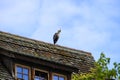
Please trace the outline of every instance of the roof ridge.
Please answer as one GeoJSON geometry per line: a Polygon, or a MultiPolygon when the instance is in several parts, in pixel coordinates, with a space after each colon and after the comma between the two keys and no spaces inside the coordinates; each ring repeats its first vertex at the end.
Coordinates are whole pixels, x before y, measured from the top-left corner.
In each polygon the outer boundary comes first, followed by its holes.
{"type": "MultiPolygon", "coordinates": [[[[50,47],[53,48],[66,51],[71,52],[73,52],[77,54],[81,54],[85,53],[85,55],[90,55],[91,57],[91,53],[89,52],[84,51],[80,50],[67,47],[59,45],[55,45],[50,43],[38,40],[36,40],[29,38],[17,35],[5,32],[0,31],[0,35],[3,35],[4,37],[8,37],[16,40],[29,43],[34,44],[39,46],[40,45],[50,48],[50,47]],[[47,44],[47,45],[46,46],[46,44],[47,44]],[[54,46],[55,46],[55,47],[54,48],[54,46]]],[[[27,45],[20,44],[20,45],[28,47],[27,46],[27,45]]],[[[10,42],[12,41],[7,41],[7,40],[5,41],[10,42]]]]}

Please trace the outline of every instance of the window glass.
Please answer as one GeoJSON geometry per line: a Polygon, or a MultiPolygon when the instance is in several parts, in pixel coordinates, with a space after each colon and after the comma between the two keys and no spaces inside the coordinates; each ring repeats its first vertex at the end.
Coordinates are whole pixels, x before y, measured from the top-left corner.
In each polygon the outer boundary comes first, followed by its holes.
{"type": "Polygon", "coordinates": [[[40,78],[39,77],[35,77],[35,79],[33,80],[40,80],[40,78]]]}
{"type": "Polygon", "coordinates": [[[53,76],[53,80],[59,80],[59,77],[55,75],[53,76]]]}
{"type": "Polygon", "coordinates": [[[22,72],[22,68],[18,66],[17,67],[17,72],[21,73],[22,72]]]}
{"type": "Polygon", "coordinates": [[[59,80],[65,80],[64,77],[59,77],[59,80]]]}
{"type": "Polygon", "coordinates": [[[25,80],[28,80],[28,75],[23,75],[23,79],[25,80]]]}
{"type": "Polygon", "coordinates": [[[22,74],[19,74],[18,72],[17,77],[18,78],[22,78],[22,74]]]}
{"type": "Polygon", "coordinates": [[[53,80],[64,80],[66,79],[62,76],[58,75],[54,75],[53,78],[53,80]]]}
{"type": "Polygon", "coordinates": [[[41,79],[37,76],[36,75],[34,80],[39,80],[41,79]]]}
{"type": "Polygon", "coordinates": [[[23,71],[24,74],[28,74],[28,69],[24,68],[23,71]]]}

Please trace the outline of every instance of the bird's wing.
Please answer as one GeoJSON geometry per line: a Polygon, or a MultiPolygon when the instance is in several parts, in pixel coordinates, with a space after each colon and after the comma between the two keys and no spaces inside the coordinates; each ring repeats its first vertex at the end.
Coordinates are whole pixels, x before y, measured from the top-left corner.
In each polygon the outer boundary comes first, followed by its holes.
{"type": "Polygon", "coordinates": [[[56,32],[53,37],[53,39],[54,45],[56,43],[59,37],[56,32]]]}
{"type": "Polygon", "coordinates": [[[55,40],[57,35],[57,33],[55,33],[53,37],[53,40],[55,40]]]}

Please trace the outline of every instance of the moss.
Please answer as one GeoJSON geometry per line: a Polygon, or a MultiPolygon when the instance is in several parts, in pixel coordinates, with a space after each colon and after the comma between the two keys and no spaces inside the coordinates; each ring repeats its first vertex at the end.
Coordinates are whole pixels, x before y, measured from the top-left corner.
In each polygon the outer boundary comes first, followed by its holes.
{"type": "Polygon", "coordinates": [[[87,68],[89,68],[94,65],[91,64],[94,62],[94,58],[92,57],[91,53],[79,50],[73,49],[66,47],[58,45],[54,45],[49,43],[41,42],[43,41],[38,41],[15,35],[7,33],[1,32],[0,33],[0,48],[2,48],[6,50],[14,52],[18,54],[29,56],[31,56],[37,58],[44,59],[48,61],[56,62],[57,63],[66,65],[71,66],[76,68],[81,69],[84,67],[87,68]],[[87,65],[88,63],[88,67],[83,66],[86,65],[87,65]]]}

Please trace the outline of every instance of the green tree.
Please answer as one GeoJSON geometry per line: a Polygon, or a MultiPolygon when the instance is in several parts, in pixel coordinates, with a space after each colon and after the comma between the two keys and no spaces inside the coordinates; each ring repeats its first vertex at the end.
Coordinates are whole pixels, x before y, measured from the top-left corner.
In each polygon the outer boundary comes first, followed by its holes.
{"type": "Polygon", "coordinates": [[[110,79],[108,80],[112,79],[115,79],[120,80],[120,63],[115,63],[117,62],[113,63],[114,67],[111,69],[108,68],[108,66],[110,63],[110,58],[107,58],[104,53],[101,53],[100,58],[98,59],[99,60],[94,63],[94,68],[91,68],[89,73],[83,73],[73,74],[72,79],[73,80],[105,80],[110,79]]]}

